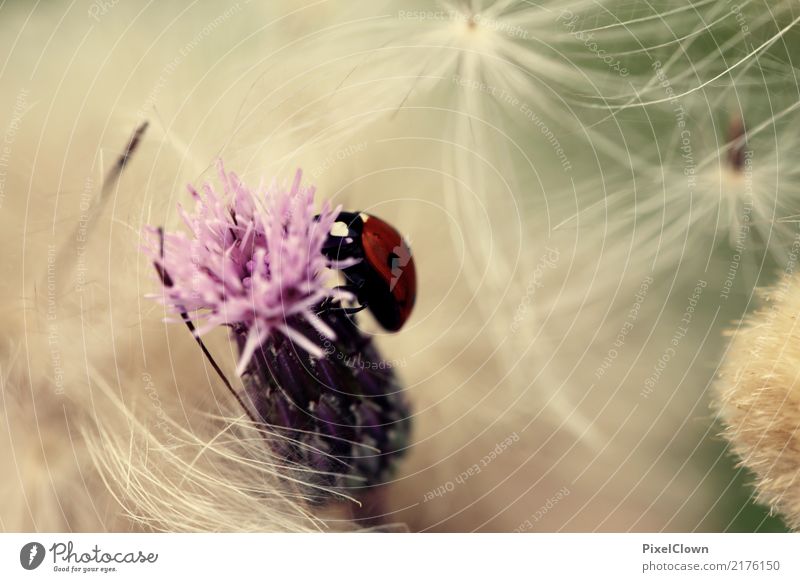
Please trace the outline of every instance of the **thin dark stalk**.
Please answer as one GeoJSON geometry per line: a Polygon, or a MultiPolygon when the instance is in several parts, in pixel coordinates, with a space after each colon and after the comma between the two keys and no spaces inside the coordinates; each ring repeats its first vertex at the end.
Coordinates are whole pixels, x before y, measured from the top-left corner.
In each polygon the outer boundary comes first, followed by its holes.
{"type": "MultiPolygon", "coordinates": [[[[196,329],[187,312],[182,310],[180,314],[182,319],[190,331],[192,336],[198,344],[207,359],[228,390],[234,397],[252,422],[257,425],[259,422],[247,406],[239,394],[234,388],[201,339],[196,333],[196,329]]],[[[154,265],[160,279],[165,287],[173,287],[173,281],[168,272],[157,261],[154,265]]],[[[158,229],[160,249],[160,255],[163,259],[164,253],[164,237],[163,228],[158,229]]]]}
{"type": "Polygon", "coordinates": [[[187,326],[195,340],[198,344],[214,370],[222,380],[227,388],[234,397],[245,412],[251,421],[255,424],[259,422],[248,408],[238,392],[234,388],[212,356],[202,340],[195,332],[195,327],[193,323],[186,312],[182,312],[181,316],[184,322],[187,326]]]}

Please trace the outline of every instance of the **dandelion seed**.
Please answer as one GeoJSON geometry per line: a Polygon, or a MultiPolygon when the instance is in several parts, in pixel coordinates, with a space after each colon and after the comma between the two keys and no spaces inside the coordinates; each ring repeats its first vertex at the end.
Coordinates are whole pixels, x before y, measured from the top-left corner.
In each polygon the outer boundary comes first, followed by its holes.
{"type": "MultiPolygon", "coordinates": [[[[609,241],[636,240],[627,259],[639,263],[641,268],[671,270],[682,261],[700,257],[708,266],[718,248],[727,248],[726,256],[735,253],[737,262],[748,254],[759,262],[770,258],[782,266],[789,260],[792,246],[797,244],[796,208],[800,198],[800,176],[794,164],[784,162],[798,146],[798,139],[792,130],[791,109],[769,113],[765,120],[759,114],[747,116],[751,103],[747,101],[732,108],[725,106],[724,90],[711,100],[678,100],[671,104],[669,141],[653,151],[656,161],[645,154],[633,160],[635,181],[628,179],[601,202],[585,206],[579,215],[590,231],[602,229],[602,236],[609,241]]],[[[575,224],[576,215],[562,225],[575,224]]]]}
{"type": "MultiPolygon", "coordinates": [[[[452,136],[453,115],[466,117],[474,127],[479,120],[494,125],[502,122],[498,110],[517,117],[523,104],[549,115],[563,110],[564,96],[558,94],[559,87],[576,96],[607,81],[619,81],[619,72],[594,78],[574,63],[575,56],[587,57],[581,41],[573,36],[570,23],[595,8],[595,3],[585,1],[532,3],[518,0],[497,0],[486,2],[435,2],[430,9],[409,9],[407,2],[359,3],[353,13],[360,15],[333,26],[323,28],[291,56],[296,66],[310,71],[315,81],[314,101],[296,112],[291,126],[282,124],[275,133],[307,133],[310,126],[318,129],[312,133],[314,144],[333,138],[338,141],[359,133],[379,119],[391,118],[404,109],[437,107],[448,138],[452,136]],[[582,47],[567,55],[564,49],[582,47]]],[[[280,99],[271,84],[268,89],[271,107],[280,99]]],[[[289,84],[301,95],[306,77],[289,84]]],[[[481,141],[472,133],[470,143],[481,141]]],[[[585,60],[599,61],[592,53],[585,60]]]]}

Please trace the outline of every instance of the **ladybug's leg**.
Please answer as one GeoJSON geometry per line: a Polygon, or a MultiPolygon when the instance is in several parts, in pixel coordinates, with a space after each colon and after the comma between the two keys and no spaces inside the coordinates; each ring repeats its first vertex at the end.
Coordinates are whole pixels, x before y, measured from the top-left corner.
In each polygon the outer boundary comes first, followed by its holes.
{"type": "Polygon", "coordinates": [[[341,312],[348,315],[355,314],[360,312],[367,308],[367,305],[360,305],[353,307],[333,307],[329,308],[329,311],[334,311],[341,312]]]}
{"type": "MultiPolygon", "coordinates": [[[[336,286],[331,289],[332,292],[340,291],[345,292],[357,297],[360,286],[353,284],[348,280],[346,284],[336,286]]],[[[333,303],[338,301],[338,299],[330,297],[323,301],[322,305],[327,306],[333,303]]]]}
{"type": "Polygon", "coordinates": [[[343,291],[349,293],[358,299],[359,305],[352,307],[345,307],[340,304],[334,299],[330,298],[325,300],[321,306],[321,310],[340,311],[349,314],[355,314],[367,308],[367,304],[359,297],[359,293],[365,282],[364,279],[355,273],[345,270],[344,275],[346,280],[345,284],[334,287],[332,291],[343,291]]]}
{"type": "MultiPolygon", "coordinates": [[[[355,284],[348,280],[347,284],[335,286],[331,291],[340,291],[348,293],[352,295],[356,298],[358,298],[358,294],[361,287],[363,283],[359,284],[355,284]]],[[[328,303],[332,303],[336,301],[336,299],[330,298],[325,300],[323,304],[328,303]]],[[[360,303],[364,303],[360,299],[359,300],[360,303]]]]}
{"type": "MultiPolygon", "coordinates": [[[[320,312],[326,312],[330,311],[335,312],[341,312],[347,314],[355,314],[367,308],[367,304],[362,304],[355,306],[349,306],[347,307],[343,306],[334,299],[328,297],[320,306],[320,312]]],[[[346,285],[342,285],[334,288],[334,290],[343,290],[355,294],[350,286],[346,285]]]]}

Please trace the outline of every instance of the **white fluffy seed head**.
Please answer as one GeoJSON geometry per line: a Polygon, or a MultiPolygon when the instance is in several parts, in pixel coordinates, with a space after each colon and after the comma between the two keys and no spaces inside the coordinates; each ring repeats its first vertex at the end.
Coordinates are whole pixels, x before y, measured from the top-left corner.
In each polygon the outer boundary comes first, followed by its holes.
{"type": "Polygon", "coordinates": [[[796,318],[800,310],[800,278],[791,274],[774,287],[764,291],[764,305],[733,331],[731,343],[715,389],[715,407],[724,426],[723,434],[744,466],[755,476],[755,486],[760,500],[781,515],[792,528],[800,528],[800,327],[796,318]]]}

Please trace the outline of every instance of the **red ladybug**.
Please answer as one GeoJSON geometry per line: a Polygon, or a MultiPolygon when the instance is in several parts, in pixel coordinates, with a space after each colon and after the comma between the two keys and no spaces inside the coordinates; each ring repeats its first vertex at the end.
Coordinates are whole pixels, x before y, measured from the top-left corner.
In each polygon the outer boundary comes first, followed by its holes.
{"type": "Polygon", "coordinates": [[[410,316],[416,297],[416,278],[415,267],[410,249],[396,229],[381,219],[365,213],[341,212],[336,219],[347,227],[347,233],[341,236],[331,234],[322,252],[333,261],[354,258],[362,259],[355,265],[342,269],[346,282],[343,288],[354,293],[361,305],[357,310],[368,308],[382,327],[389,331],[398,331],[410,316]]]}

